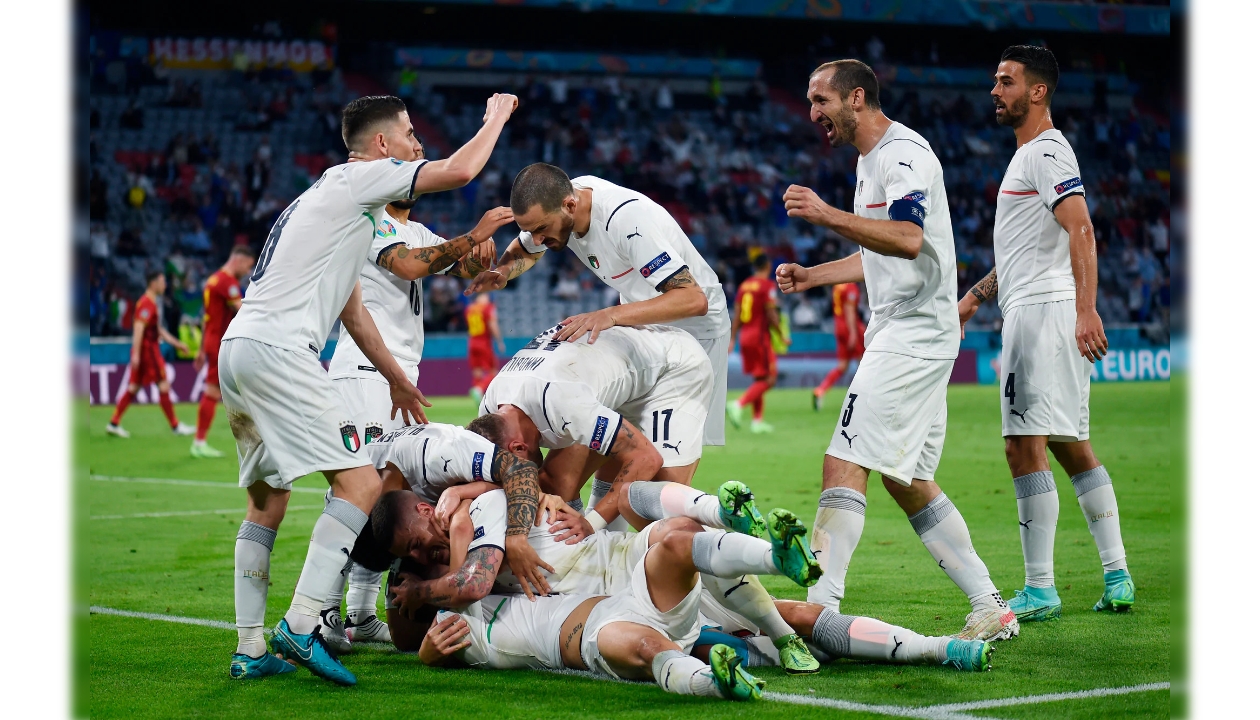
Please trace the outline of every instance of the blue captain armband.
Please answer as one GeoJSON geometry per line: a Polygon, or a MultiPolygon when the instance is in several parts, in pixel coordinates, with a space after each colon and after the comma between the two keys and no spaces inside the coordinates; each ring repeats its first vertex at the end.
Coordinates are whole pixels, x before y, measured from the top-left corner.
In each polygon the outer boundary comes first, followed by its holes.
{"type": "Polygon", "coordinates": [[[925,199],[925,194],[916,191],[892,202],[889,207],[888,214],[890,220],[905,221],[912,222],[922,228],[926,217],[926,211],[922,203],[925,199]]]}

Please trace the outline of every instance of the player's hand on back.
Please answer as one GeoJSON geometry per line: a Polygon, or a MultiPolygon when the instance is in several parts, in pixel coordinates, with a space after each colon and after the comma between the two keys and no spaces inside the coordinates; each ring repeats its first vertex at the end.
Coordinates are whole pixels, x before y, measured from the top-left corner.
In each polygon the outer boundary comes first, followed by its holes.
{"type": "Polygon", "coordinates": [[[612,307],[596,311],[572,316],[561,321],[562,328],[554,336],[556,340],[572,342],[590,332],[589,343],[594,344],[600,332],[616,325],[612,307]]]}
{"type": "Polygon", "coordinates": [[[462,499],[456,487],[448,487],[441,495],[437,503],[434,507],[434,517],[437,524],[443,531],[449,532],[452,517],[460,506],[462,499]]]}
{"type": "Polygon", "coordinates": [[[535,525],[540,527],[545,523],[559,518],[559,514],[567,510],[571,512],[575,512],[565,501],[558,496],[542,492],[539,502],[535,525]]]}
{"type": "Polygon", "coordinates": [[[555,536],[554,542],[563,541],[567,544],[572,545],[577,543],[594,533],[594,529],[582,515],[566,504],[560,511],[559,516],[553,516],[553,523],[549,526],[548,531],[555,536]]]}
{"type": "Polygon", "coordinates": [[[429,666],[443,664],[446,658],[455,653],[470,646],[470,628],[462,616],[453,613],[440,620],[435,619],[425,636],[418,652],[419,660],[429,666]]]}
{"type": "Polygon", "coordinates": [[[776,278],[780,291],[786,294],[802,292],[809,288],[809,270],[795,263],[785,263],[778,266],[776,273],[776,278]]]}
{"type": "Polygon", "coordinates": [[[485,115],[483,117],[483,123],[488,121],[493,118],[503,117],[505,119],[518,107],[518,100],[515,95],[503,93],[496,93],[487,100],[487,107],[485,115]]]}
{"type": "Polygon", "coordinates": [[[537,553],[529,543],[525,534],[507,536],[505,556],[510,570],[522,587],[522,590],[530,600],[534,601],[534,591],[542,595],[550,594],[551,590],[548,582],[539,569],[554,573],[554,568],[541,560],[537,553]]]}
{"type": "Polygon", "coordinates": [[[1108,347],[1108,342],[1104,330],[1102,321],[1095,308],[1085,311],[1077,310],[1076,337],[1080,354],[1091,362],[1096,362],[1106,355],[1108,347]]]}
{"type": "Polygon", "coordinates": [[[395,419],[401,411],[404,424],[428,424],[427,418],[422,407],[431,407],[432,405],[416,387],[408,383],[390,384],[390,394],[393,405],[390,418],[395,419]]]}

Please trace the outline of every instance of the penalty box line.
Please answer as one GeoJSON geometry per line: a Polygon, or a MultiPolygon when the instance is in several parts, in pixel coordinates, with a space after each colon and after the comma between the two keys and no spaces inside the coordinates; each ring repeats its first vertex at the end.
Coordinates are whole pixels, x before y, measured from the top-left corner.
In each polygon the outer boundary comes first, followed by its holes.
{"type": "MultiPolygon", "coordinates": [[[[1169,681],[1129,686],[1035,695],[926,706],[874,705],[831,698],[775,692],[766,692],[763,697],[768,700],[793,704],[821,707],[844,711],[869,713],[895,717],[918,718],[925,720],[991,720],[968,713],[977,710],[1114,696],[1171,689],[1169,681]]],[[[164,614],[133,611],[94,605],[89,607],[90,613],[199,626],[227,630],[236,630],[235,624],[230,622],[164,614]]],[[[632,683],[630,681],[609,679],[588,671],[566,669],[545,671],[553,674],[574,676],[597,680],[632,683]]],[[[395,651],[394,646],[384,643],[363,643],[368,648],[395,651]]]]}

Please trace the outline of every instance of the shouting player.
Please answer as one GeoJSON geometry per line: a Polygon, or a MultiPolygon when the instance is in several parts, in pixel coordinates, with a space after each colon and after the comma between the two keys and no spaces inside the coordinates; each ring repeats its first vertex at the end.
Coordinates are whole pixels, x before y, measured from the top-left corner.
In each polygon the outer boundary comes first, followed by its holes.
{"type": "Polygon", "coordinates": [[[474,400],[479,401],[499,368],[494,350],[496,345],[501,353],[506,353],[506,348],[498,322],[497,311],[488,293],[479,293],[465,310],[465,317],[468,330],[468,360],[472,378],[472,386],[470,393],[474,400]]]}
{"type": "Polygon", "coordinates": [[[666,324],[687,330],[708,354],[714,380],[712,396],[703,399],[708,405],[704,445],[724,445],[724,417],[730,325],[725,296],[718,278],[668,211],[645,195],[589,175],[571,179],[561,168],[539,162],[523,169],[514,180],[511,195],[512,210],[522,233],[504,252],[494,270],[477,278],[468,292],[498,289],[533,266],[546,250],[560,251],[567,247],[606,284],[619,292],[622,305],[565,318],[558,340],[571,342],[588,334],[592,343],[609,327],[666,324]]]}
{"type": "Polygon", "coordinates": [[[204,390],[199,405],[196,434],[190,450],[194,458],[222,458],[224,453],[206,444],[206,438],[216,411],[216,407],[222,396],[219,388],[218,357],[221,340],[229,324],[241,305],[240,280],[252,272],[256,256],[252,249],[242,244],[233,248],[226,263],[207,279],[203,293],[202,345],[194,361],[194,368],[205,368],[204,390]]]}
{"type": "Polygon", "coordinates": [[[788,215],[827,228],[860,244],[860,253],[811,268],[790,264],[778,267],[779,288],[791,294],[819,286],[866,281],[871,312],[867,349],[852,383],[823,464],[823,487],[811,542],[826,572],[809,594],[810,600],[835,609],[843,597],[845,573],[864,526],[868,475],[875,470],[939,565],[966,595],[973,608],[959,637],[985,640],[1009,638],[1018,633],[1018,622],[990,579],[987,568],[974,550],[966,522],[934,480],[945,437],[947,386],[961,338],[956,306],[956,267],[949,209],[940,162],[921,135],[885,116],[880,108],[878,84],[874,71],[858,60],[843,60],[824,63],[810,77],[808,92],[812,119],[824,128],[832,148],[852,143],[860,152],[853,214],[829,206],[808,188],[792,185],[783,196],[788,215]]]}
{"type": "Polygon", "coordinates": [[[170,387],[166,372],[166,365],[161,354],[160,341],[164,340],[181,352],[187,353],[187,347],[165,329],[162,322],[161,300],[166,290],[167,283],[165,274],[161,270],[149,272],[146,276],[146,289],[136,304],[133,323],[133,334],[127,388],[118,401],[113,415],[106,428],[108,434],[127,439],[130,435],[120,424],[123,415],[134,399],[140,387],[157,383],[160,404],[173,433],[177,435],[192,435],[195,429],[177,420],[170,396],[170,387]]]}
{"type": "Polygon", "coordinates": [[[334,492],[316,523],[291,606],[272,636],[272,650],[343,686],[357,683],[355,677],[329,651],[317,630],[318,616],[380,492],[381,481],[361,447],[359,429],[319,361],[320,352],[337,318],[378,372],[388,381],[394,412],[402,412],[404,420],[426,421],[421,405],[427,402],[388,350],[370,314],[364,309],[358,278],[377,223],[387,203],[464,186],[481,171],[517,102],[513,95],[492,95],[480,131],[463,147],[444,160],[423,161],[404,102],[393,96],[363,97],[349,103],[342,112],[342,135],[354,161],[330,168],[280,215],[268,236],[251,279],[250,289],[220,348],[221,389],[237,445],[241,486],[248,488],[248,511],[237,537],[235,581],[238,645],[229,667],[233,678],[262,677],[294,670],[268,652],[263,633],[271,550],[295,480],[311,472],[323,472],[334,492]]]}
{"type": "Polygon", "coordinates": [[[842,283],[834,286],[832,290],[832,301],[838,364],[828,374],[812,393],[812,403],[815,411],[821,410],[825,394],[836,381],[845,378],[844,385],[848,385],[852,377],[849,373],[850,366],[856,373],[856,367],[864,352],[864,335],[866,327],[858,315],[858,306],[860,299],[860,289],[857,283],[842,283]]]}
{"type": "Polygon", "coordinates": [[[1097,262],[1093,228],[1075,155],[1064,134],[1053,127],[1049,106],[1060,74],[1052,52],[1037,46],[1011,46],[1002,55],[992,93],[997,123],[1013,128],[1018,146],[999,189],[994,231],[995,268],[958,303],[960,321],[966,323],[982,303],[997,295],[1003,316],[1000,407],[1007,460],[1014,482],[1026,576],[1025,586],[1009,603],[1021,621],[1049,620],[1061,615],[1062,603],[1054,586],[1053,549],[1059,510],[1059,496],[1047,456],[1047,446],[1069,476],[1103,564],[1105,590],[1094,610],[1126,611],[1134,604],[1134,585],[1127,568],[1115,493],[1107,470],[1095,456],[1089,439],[1090,365],[1106,354],[1108,343],[1096,306],[1097,262]]]}
{"type": "Polygon", "coordinates": [[[777,364],[770,334],[779,334],[780,313],[775,299],[776,283],[770,279],[771,265],[768,255],[761,253],[753,262],[754,274],[740,285],[735,301],[736,311],[732,324],[730,351],[734,350],[735,337],[739,339],[744,373],[753,377],[754,382],[741,398],[728,401],[727,416],[738,430],[741,425],[743,408],[752,404],[753,414],[750,429],[754,434],[773,432],[773,427],[763,421],[764,395],[777,383],[777,364]]]}

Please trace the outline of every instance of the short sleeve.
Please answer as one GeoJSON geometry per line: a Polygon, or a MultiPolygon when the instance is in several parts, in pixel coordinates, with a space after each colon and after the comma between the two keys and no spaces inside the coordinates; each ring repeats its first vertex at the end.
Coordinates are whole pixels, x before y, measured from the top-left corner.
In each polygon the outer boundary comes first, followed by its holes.
{"type": "Polygon", "coordinates": [[[152,307],[148,304],[139,304],[136,311],[136,318],[146,323],[150,323],[153,318],[153,312],[152,307]]]}
{"type": "Polygon", "coordinates": [[[392,217],[387,216],[380,219],[376,225],[372,242],[368,251],[368,260],[378,264],[383,256],[396,247],[407,244],[400,235],[398,222],[392,217]]]}
{"type": "Polygon", "coordinates": [[[636,202],[625,206],[612,219],[607,230],[613,244],[628,261],[645,283],[655,289],[662,283],[687,267],[681,255],[669,245],[654,219],[646,212],[650,206],[643,202],[636,202]]]}
{"type": "Polygon", "coordinates": [[[433,437],[425,463],[428,482],[448,487],[452,485],[478,481],[491,482],[491,466],[495,451],[495,445],[482,436],[461,428],[454,428],[433,437]]]}
{"type": "Polygon", "coordinates": [[[532,233],[523,231],[518,236],[518,240],[521,246],[528,252],[532,254],[539,254],[546,251],[546,246],[540,243],[536,243],[533,239],[532,233]]]}
{"type": "Polygon", "coordinates": [[[622,416],[600,403],[588,386],[580,383],[550,383],[545,392],[543,403],[545,418],[552,430],[564,443],[584,445],[602,455],[607,455],[622,424],[622,416]]]}
{"type": "Polygon", "coordinates": [[[885,199],[888,204],[889,220],[912,222],[922,227],[926,218],[927,196],[929,185],[929,169],[930,159],[919,144],[910,141],[892,143],[881,152],[880,159],[884,176],[885,199]]]}
{"type": "Polygon", "coordinates": [[[363,208],[373,209],[396,200],[412,199],[415,181],[421,169],[428,161],[423,160],[406,162],[391,158],[374,161],[347,163],[344,172],[354,202],[363,208]]]}
{"type": "Polygon", "coordinates": [[[239,299],[241,296],[240,288],[238,284],[234,283],[230,283],[227,288],[226,295],[228,299],[233,300],[239,299]]]}
{"type": "Polygon", "coordinates": [[[473,528],[473,538],[468,548],[469,552],[481,547],[493,547],[505,552],[507,523],[507,506],[505,493],[501,490],[495,490],[481,495],[472,501],[469,512],[473,528]]]}
{"type": "Polygon", "coordinates": [[[1085,194],[1077,161],[1072,150],[1056,141],[1046,140],[1037,143],[1031,149],[1029,160],[1032,165],[1032,179],[1043,204],[1053,211],[1061,201],[1071,196],[1085,194]]]}

